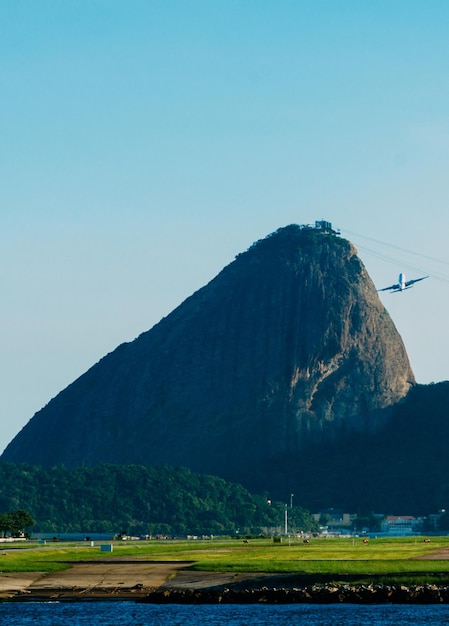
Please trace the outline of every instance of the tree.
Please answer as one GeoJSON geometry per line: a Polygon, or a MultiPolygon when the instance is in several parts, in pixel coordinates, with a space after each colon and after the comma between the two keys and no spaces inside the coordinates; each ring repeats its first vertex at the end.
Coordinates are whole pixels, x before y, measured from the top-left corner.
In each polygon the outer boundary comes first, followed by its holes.
{"type": "Polygon", "coordinates": [[[6,533],[10,532],[11,524],[11,514],[9,513],[0,513],[0,533],[2,537],[6,537],[6,533]]]}
{"type": "Polygon", "coordinates": [[[319,521],[319,525],[325,527],[323,526],[327,526],[332,520],[331,516],[327,513],[322,513],[320,516],[319,521]]]}
{"type": "Polygon", "coordinates": [[[319,530],[319,525],[314,520],[310,514],[307,510],[299,506],[295,506],[292,508],[288,509],[288,521],[289,527],[297,532],[314,532],[319,530]]]}
{"type": "Polygon", "coordinates": [[[374,515],[374,513],[370,513],[363,516],[358,516],[354,523],[355,528],[360,531],[364,530],[368,530],[372,532],[380,531],[381,527],[382,517],[374,515]]]}
{"type": "Polygon", "coordinates": [[[15,537],[20,536],[25,533],[25,529],[30,527],[34,525],[34,520],[29,513],[23,510],[19,510],[14,513],[9,513],[10,519],[10,529],[11,534],[15,537]]]}
{"type": "Polygon", "coordinates": [[[29,513],[23,510],[19,510],[15,512],[0,513],[0,532],[3,537],[9,532],[14,537],[18,537],[24,534],[26,528],[33,526],[35,522],[29,513]]]}

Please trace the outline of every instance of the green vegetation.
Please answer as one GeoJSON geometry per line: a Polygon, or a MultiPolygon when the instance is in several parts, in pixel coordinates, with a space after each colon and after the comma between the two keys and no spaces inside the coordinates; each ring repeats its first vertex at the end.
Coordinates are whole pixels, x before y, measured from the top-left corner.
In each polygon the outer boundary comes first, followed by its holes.
{"type": "MultiPolygon", "coordinates": [[[[216,477],[196,474],[187,469],[162,467],[100,465],[96,467],[68,469],[60,466],[49,469],[34,466],[0,463],[0,511],[25,509],[36,521],[32,532],[64,533],[73,532],[90,533],[99,532],[138,535],[243,535],[270,532],[283,525],[284,506],[280,504],[269,505],[265,497],[252,495],[240,485],[231,483],[216,477]]],[[[290,521],[299,530],[308,531],[316,527],[308,512],[300,507],[291,509],[290,521]]]]}
{"type": "MultiPolygon", "coordinates": [[[[240,540],[159,541],[115,542],[113,554],[102,553],[103,558],[122,556],[159,561],[191,561],[193,570],[204,571],[258,572],[295,574],[301,582],[309,584],[316,582],[388,583],[417,584],[433,582],[440,584],[449,584],[449,560],[422,560],[418,558],[443,549],[449,550],[449,538],[432,538],[431,543],[425,543],[422,538],[392,539],[375,539],[366,544],[360,539],[314,539],[307,545],[300,541],[286,541],[278,545],[268,539],[262,540],[250,540],[247,544],[240,540]]],[[[34,550],[17,549],[0,552],[1,571],[5,572],[20,571],[55,571],[69,567],[71,563],[99,558],[98,546],[89,547],[84,543],[67,545],[35,546],[34,550]]]]}
{"type": "MultiPolygon", "coordinates": [[[[284,488],[301,494],[302,504],[311,511],[334,507],[366,516],[371,512],[383,514],[420,516],[435,513],[441,509],[449,510],[449,457],[446,446],[449,435],[448,407],[449,403],[449,382],[430,385],[416,385],[409,393],[406,399],[391,409],[391,413],[383,426],[369,435],[350,431],[334,442],[320,443],[308,446],[300,453],[282,457],[273,462],[273,471],[281,467],[289,479],[284,488]]],[[[441,529],[449,529],[449,515],[443,519],[441,529]]]]}
{"type": "Polygon", "coordinates": [[[26,529],[34,525],[34,520],[25,510],[19,510],[18,511],[5,513],[0,513],[0,532],[4,538],[8,533],[13,537],[18,537],[25,533],[26,529]]]}

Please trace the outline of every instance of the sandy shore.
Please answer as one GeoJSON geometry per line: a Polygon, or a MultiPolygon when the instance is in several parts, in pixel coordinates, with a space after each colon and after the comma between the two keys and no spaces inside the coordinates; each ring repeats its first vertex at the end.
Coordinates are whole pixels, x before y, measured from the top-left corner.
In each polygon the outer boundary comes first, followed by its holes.
{"type": "Polygon", "coordinates": [[[34,573],[0,574],[0,599],[40,599],[68,599],[99,598],[103,597],[112,598],[132,598],[143,597],[157,589],[189,563],[158,562],[134,560],[104,559],[99,559],[94,561],[75,563],[67,570],[53,573],[34,573]]]}
{"type": "Polygon", "coordinates": [[[69,569],[54,573],[35,572],[31,573],[10,573],[0,574],[0,600],[54,599],[67,600],[100,599],[141,599],[156,591],[191,589],[203,589],[230,584],[253,578],[260,578],[264,574],[240,574],[185,571],[191,562],[162,562],[122,559],[98,559],[93,561],[74,563],[69,569]]]}

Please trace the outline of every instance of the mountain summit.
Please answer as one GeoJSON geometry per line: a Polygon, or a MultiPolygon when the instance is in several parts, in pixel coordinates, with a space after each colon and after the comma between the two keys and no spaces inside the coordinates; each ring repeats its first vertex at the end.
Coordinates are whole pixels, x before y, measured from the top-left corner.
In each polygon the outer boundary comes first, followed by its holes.
{"type": "Polygon", "coordinates": [[[195,471],[214,474],[264,489],[258,478],[280,459],[297,455],[310,443],[333,441],[351,431],[373,432],[380,426],[382,411],[405,397],[415,381],[402,340],[383,305],[353,245],[329,229],[290,225],[253,244],[215,277],[152,328],[133,341],[117,347],[41,409],[7,447],[0,460],[45,465],[91,465],[103,463],[185,466],[195,471]]]}

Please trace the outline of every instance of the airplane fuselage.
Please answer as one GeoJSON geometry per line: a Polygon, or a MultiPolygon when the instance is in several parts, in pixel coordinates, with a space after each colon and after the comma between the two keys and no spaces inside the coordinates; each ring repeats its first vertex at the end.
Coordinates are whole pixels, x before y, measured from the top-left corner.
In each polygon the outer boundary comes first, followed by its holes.
{"type": "Polygon", "coordinates": [[[378,290],[379,291],[401,292],[412,287],[416,283],[430,277],[426,276],[420,278],[414,279],[407,281],[405,273],[400,273],[398,279],[398,283],[382,289],[378,290]]]}

